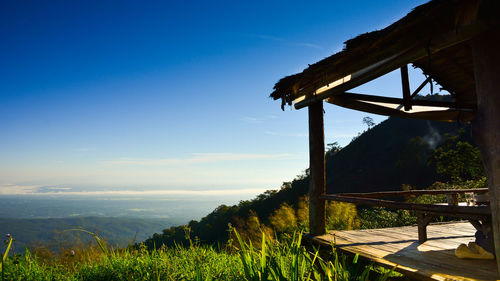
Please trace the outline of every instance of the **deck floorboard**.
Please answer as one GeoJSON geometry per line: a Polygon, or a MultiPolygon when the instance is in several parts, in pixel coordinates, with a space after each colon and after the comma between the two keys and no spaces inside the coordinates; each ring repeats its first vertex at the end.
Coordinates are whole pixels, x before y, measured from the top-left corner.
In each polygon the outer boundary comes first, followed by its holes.
{"type": "Polygon", "coordinates": [[[416,226],[411,226],[377,229],[334,231],[328,234],[314,237],[312,242],[330,246],[334,241],[337,249],[351,253],[356,253],[390,269],[397,265],[396,270],[412,278],[423,280],[500,280],[495,260],[481,260],[459,259],[454,254],[454,250],[462,243],[466,244],[474,240],[475,229],[469,222],[454,222],[449,223],[431,224],[427,227],[428,241],[422,244],[418,244],[418,232],[416,226]]]}

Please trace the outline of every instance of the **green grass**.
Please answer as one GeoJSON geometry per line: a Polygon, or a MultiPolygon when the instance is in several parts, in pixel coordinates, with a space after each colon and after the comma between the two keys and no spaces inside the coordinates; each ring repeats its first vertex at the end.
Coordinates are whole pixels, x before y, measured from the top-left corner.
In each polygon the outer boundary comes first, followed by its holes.
{"type": "Polygon", "coordinates": [[[258,247],[243,241],[236,231],[232,229],[235,241],[222,250],[200,245],[190,240],[190,246],[161,247],[155,250],[148,250],[144,247],[121,249],[110,249],[95,233],[90,233],[99,244],[72,250],[56,255],[45,255],[41,252],[25,250],[23,255],[18,254],[10,255],[8,247],[4,252],[5,260],[2,264],[0,280],[193,280],[199,281],[216,280],[322,280],[385,280],[391,275],[390,271],[380,274],[372,270],[370,265],[359,263],[357,257],[350,259],[340,257],[332,250],[332,260],[324,260],[319,256],[318,251],[310,252],[301,243],[301,234],[297,233],[284,241],[274,241],[264,236],[258,247]]]}

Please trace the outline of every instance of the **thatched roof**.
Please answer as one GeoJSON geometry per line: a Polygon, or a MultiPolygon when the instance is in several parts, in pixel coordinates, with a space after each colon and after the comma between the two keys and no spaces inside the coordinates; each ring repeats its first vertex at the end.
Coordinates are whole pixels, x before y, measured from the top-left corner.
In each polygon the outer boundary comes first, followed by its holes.
{"type": "Polygon", "coordinates": [[[496,26],[499,17],[498,0],[433,0],[416,8],[403,18],[383,29],[363,34],[347,41],[343,50],[312,65],[300,73],[284,77],[276,83],[270,96],[275,100],[282,99],[282,106],[291,105],[295,99],[305,96],[306,101],[299,104],[299,108],[307,105],[307,101],[321,100],[342,93],[410,63],[419,68],[455,96],[457,103],[475,106],[476,100],[473,66],[471,52],[470,39],[496,26]],[[320,88],[342,80],[338,80],[346,77],[350,78],[337,91],[331,90],[324,93],[316,92],[320,88]]]}

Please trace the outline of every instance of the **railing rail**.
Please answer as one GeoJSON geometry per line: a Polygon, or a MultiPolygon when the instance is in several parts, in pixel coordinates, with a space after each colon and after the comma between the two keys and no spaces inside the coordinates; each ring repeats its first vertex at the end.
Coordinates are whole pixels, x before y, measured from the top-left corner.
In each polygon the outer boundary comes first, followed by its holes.
{"type": "Polygon", "coordinates": [[[399,191],[376,192],[366,193],[349,193],[333,194],[331,195],[338,196],[350,197],[369,198],[399,197],[415,196],[424,195],[450,194],[462,194],[471,192],[476,193],[483,193],[488,192],[488,188],[476,188],[474,189],[451,189],[429,190],[421,190],[399,191]]]}

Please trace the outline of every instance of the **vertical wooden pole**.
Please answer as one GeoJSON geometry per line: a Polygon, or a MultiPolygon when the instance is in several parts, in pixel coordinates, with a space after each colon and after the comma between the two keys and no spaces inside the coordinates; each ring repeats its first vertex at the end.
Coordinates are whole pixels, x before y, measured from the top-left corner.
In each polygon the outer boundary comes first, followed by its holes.
{"type": "Polygon", "coordinates": [[[418,235],[418,239],[420,244],[422,244],[427,241],[427,233],[426,229],[427,225],[425,219],[425,213],[419,212],[417,212],[417,219],[418,235]]]}
{"type": "Polygon", "coordinates": [[[321,101],[308,106],[309,122],[309,140],[310,162],[310,176],[309,199],[309,223],[310,233],[313,235],[321,235],[325,233],[326,216],[325,201],[321,196],[325,195],[326,188],[325,173],[325,146],[324,137],[323,102],[321,101]]]}
{"type": "Polygon", "coordinates": [[[400,68],[402,85],[403,99],[404,111],[408,111],[412,109],[411,102],[411,97],[409,81],[408,70],[407,65],[405,65],[400,68]]]}
{"type": "Polygon", "coordinates": [[[472,122],[472,134],[481,151],[488,184],[490,199],[490,206],[492,214],[492,223],[493,233],[498,269],[500,273],[500,51],[500,32],[491,32],[473,40],[472,51],[474,62],[474,71],[477,99],[477,113],[476,117],[472,122]]]}

